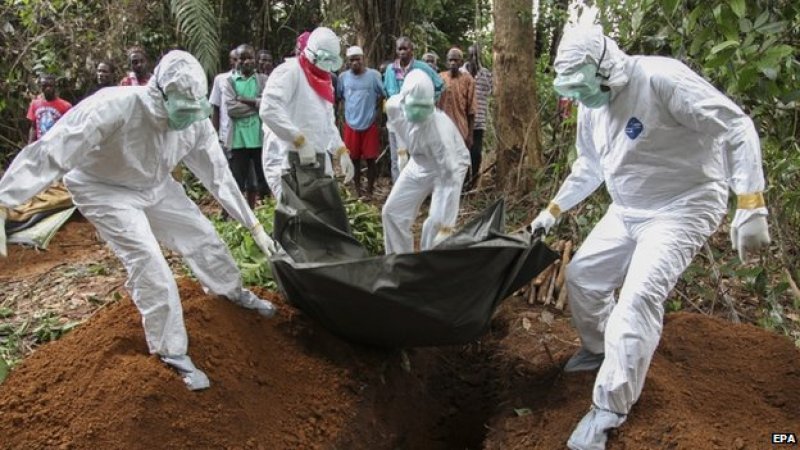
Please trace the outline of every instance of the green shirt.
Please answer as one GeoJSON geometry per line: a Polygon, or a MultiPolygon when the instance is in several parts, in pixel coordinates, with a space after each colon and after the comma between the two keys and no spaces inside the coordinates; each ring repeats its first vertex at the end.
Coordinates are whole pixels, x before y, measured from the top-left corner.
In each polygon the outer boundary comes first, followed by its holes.
{"type": "MultiPolygon", "coordinates": [[[[231,149],[256,148],[260,149],[262,146],[261,121],[258,114],[243,118],[230,118],[233,123],[234,134],[231,149]]],[[[258,94],[258,82],[255,73],[247,78],[243,77],[240,73],[233,74],[234,88],[237,96],[248,98],[255,98],[258,94]]]]}

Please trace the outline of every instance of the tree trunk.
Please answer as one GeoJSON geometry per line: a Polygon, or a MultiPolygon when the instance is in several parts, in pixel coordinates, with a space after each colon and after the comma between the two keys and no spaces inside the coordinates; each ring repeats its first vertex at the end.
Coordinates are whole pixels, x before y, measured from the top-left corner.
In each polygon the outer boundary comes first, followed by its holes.
{"type": "Polygon", "coordinates": [[[351,4],[355,13],[356,25],[356,41],[365,51],[365,61],[369,67],[377,68],[385,60],[394,58],[395,39],[400,36],[411,6],[411,2],[400,0],[351,0],[351,4]]]}
{"type": "Polygon", "coordinates": [[[494,42],[494,89],[495,103],[494,118],[497,141],[496,153],[497,167],[497,188],[509,194],[530,191],[534,186],[534,170],[542,165],[540,156],[538,105],[536,94],[534,44],[534,31],[532,23],[532,6],[530,0],[494,0],[495,37],[494,42]]]}

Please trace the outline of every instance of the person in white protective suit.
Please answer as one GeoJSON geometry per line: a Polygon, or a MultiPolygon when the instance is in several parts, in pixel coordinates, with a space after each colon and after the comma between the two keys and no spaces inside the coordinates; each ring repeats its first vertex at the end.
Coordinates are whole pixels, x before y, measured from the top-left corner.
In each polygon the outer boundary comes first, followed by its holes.
{"type": "Polygon", "coordinates": [[[141,315],[149,351],[178,371],[190,390],[209,388],[208,377],[193,364],[187,353],[188,342],[177,285],[159,246],[163,245],[180,254],[206,289],[269,318],[275,314],[275,306],[243,288],[240,274],[230,253],[209,222],[169,173],[182,161],[232,216],[250,230],[257,244],[268,256],[275,248],[247,204],[233,178],[209,117],[211,109],[206,99],[207,83],[203,68],[191,54],[173,50],[163,58],[145,87],[107,88],[80,103],[67,114],[42,139],[22,149],[0,182],[0,206],[11,207],[20,204],[62,176],[80,211],[94,226],[120,259],[128,274],[127,287],[141,315]]]}
{"type": "Polygon", "coordinates": [[[280,200],[280,177],[275,169],[277,155],[287,155],[282,158],[283,169],[289,169],[288,151],[297,152],[302,165],[317,164],[316,153],[325,154],[325,173],[332,175],[333,171],[329,155],[336,157],[345,176],[345,184],[354,177],[354,167],[348,152],[336,127],[333,107],[334,101],[334,91],[330,74],[342,66],[340,41],[330,28],[318,27],[310,35],[306,46],[296,58],[289,58],[272,72],[263,91],[260,109],[260,116],[264,125],[270,132],[265,138],[263,158],[266,178],[276,199],[280,200]]]}
{"type": "Polygon", "coordinates": [[[262,124],[262,129],[264,133],[264,139],[262,149],[262,166],[265,174],[265,178],[275,201],[279,201],[282,190],[281,180],[284,168],[284,164],[287,158],[287,147],[281,144],[279,139],[271,137],[272,132],[267,126],[262,124]]]}
{"type": "Polygon", "coordinates": [[[560,213],[578,204],[604,183],[613,201],[606,213],[587,238],[566,270],[566,284],[574,323],[583,347],[566,363],[565,372],[599,370],[593,390],[593,405],[567,441],[570,449],[604,449],[608,430],[620,426],[641,394],[646,374],[661,335],[664,312],[663,303],[675,283],[726,213],[729,186],[739,198],[731,229],[731,240],[741,259],[769,243],[759,139],[752,120],[728,98],[678,60],[662,57],[628,56],[597,27],[581,27],[566,31],[556,55],[554,88],[562,95],[578,101],[577,158],[569,175],[550,204],[531,224],[531,228],[549,230],[560,213]],[[615,302],[614,291],[619,287],[619,297],[615,302]]]}
{"type": "Polygon", "coordinates": [[[470,165],[469,152],[456,126],[446,114],[434,107],[434,86],[429,76],[421,70],[412,70],[406,77],[400,93],[391,97],[386,104],[389,129],[396,134],[398,141],[398,162],[401,172],[382,210],[386,254],[414,252],[411,228],[424,199],[431,194],[429,214],[423,224],[420,245],[421,250],[429,249],[453,233],[458,213],[461,190],[465,175],[470,165]]]}

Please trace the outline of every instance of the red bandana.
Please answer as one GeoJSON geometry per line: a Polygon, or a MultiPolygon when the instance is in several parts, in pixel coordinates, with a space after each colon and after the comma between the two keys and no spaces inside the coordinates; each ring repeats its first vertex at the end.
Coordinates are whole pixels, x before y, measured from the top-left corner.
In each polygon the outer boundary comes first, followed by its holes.
{"type": "Polygon", "coordinates": [[[298,58],[307,80],[312,89],[321,97],[331,103],[334,103],[334,92],[330,73],[317,67],[306,58],[304,54],[301,54],[298,58]]]}

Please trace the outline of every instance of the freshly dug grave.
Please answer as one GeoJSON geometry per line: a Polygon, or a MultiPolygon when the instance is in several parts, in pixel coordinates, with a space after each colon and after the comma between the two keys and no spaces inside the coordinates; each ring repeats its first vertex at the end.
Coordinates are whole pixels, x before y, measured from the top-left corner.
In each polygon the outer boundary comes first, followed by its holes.
{"type": "MultiPolygon", "coordinates": [[[[800,433],[800,352],[789,339],[749,325],[737,325],[715,318],[689,313],[667,315],[663,336],[649,372],[643,394],[624,425],[610,436],[607,449],[771,449],[771,434],[778,432],[800,433]]],[[[575,333],[567,330],[566,318],[541,320],[542,312],[514,311],[513,306],[503,312],[508,316],[498,321],[510,325],[497,350],[506,374],[502,397],[505,401],[489,425],[490,431],[484,445],[486,450],[515,449],[536,449],[547,450],[564,448],[569,435],[590,406],[595,373],[565,374],[559,369],[577,346],[577,340],[563,339],[575,333]],[[526,332],[517,324],[526,316],[531,328],[526,332]]]]}
{"type": "Polygon", "coordinates": [[[485,434],[483,426],[493,408],[481,349],[468,347],[417,350],[406,353],[351,345],[320,329],[283,302],[281,298],[264,290],[257,293],[279,304],[279,316],[268,320],[216,297],[205,295],[197,283],[183,278],[179,283],[190,342],[190,354],[197,365],[206,371],[213,386],[202,392],[189,392],[172,370],[147,353],[139,315],[128,297],[108,306],[61,340],[44,345],[15,369],[0,389],[0,448],[252,448],[275,449],[447,449],[457,442],[461,448],[478,448],[485,434]]]}
{"type": "MultiPolygon", "coordinates": [[[[259,291],[280,305],[279,317],[269,320],[204,293],[194,281],[179,281],[190,340],[190,355],[211,378],[212,388],[196,394],[185,389],[178,377],[155,357],[148,355],[137,311],[126,298],[107,307],[61,340],[43,346],[20,365],[0,388],[0,448],[222,448],[309,449],[560,449],[588,407],[594,374],[564,375],[559,368],[578,345],[567,317],[512,299],[502,305],[491,330],[482,341],[463,347],[386,351],[351,345],[315,326],[276,296],[259,291]]],[[[670,315],[643,394],[626,424],[609,440],[609,449],[712,448],[768,449],[770,432],[798,432],[800,421],[800,353],[787,339],[753,327],[690,314],[670,315]]]]}

